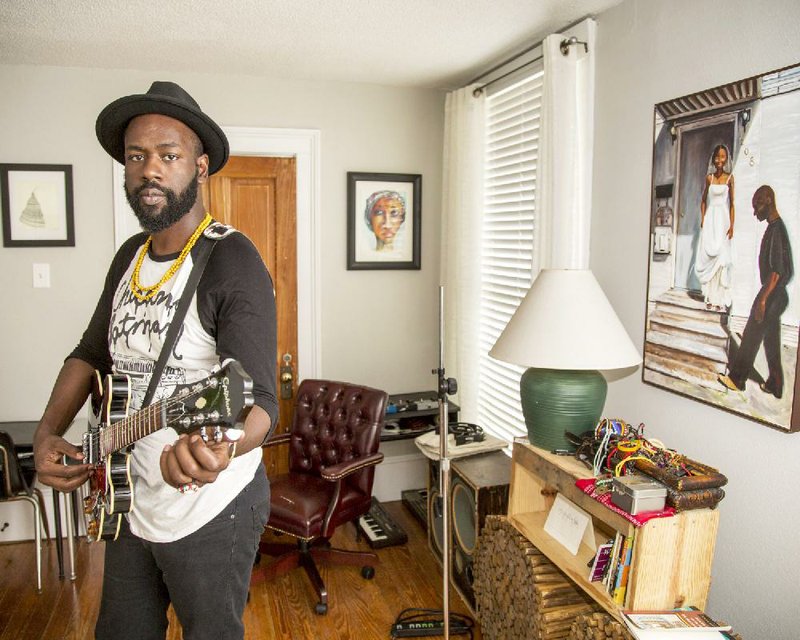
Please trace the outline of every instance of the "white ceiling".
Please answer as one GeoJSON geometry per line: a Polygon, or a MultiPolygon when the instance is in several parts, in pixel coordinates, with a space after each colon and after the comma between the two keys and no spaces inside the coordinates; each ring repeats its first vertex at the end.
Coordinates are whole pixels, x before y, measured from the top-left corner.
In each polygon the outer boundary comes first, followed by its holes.
{"type": "Polygon", "coordinates": [[[587,15],[595,15],[622,0],[151,0],[0,0],[0,63],[136,69],[151,71],[190,71],[313,80],[346,81],[446,89],[461,86],[496,63],[542,39],[546,35],[587,15]]]}

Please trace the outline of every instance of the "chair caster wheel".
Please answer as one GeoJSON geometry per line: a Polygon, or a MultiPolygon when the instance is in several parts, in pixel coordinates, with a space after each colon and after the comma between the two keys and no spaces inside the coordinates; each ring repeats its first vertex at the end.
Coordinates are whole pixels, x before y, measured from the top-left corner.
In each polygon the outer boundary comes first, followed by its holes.
{"type": "Polygon", "coordinates": [[[375,572],[374,567],[370,566],[364,566],[361,570],[361,574],[364,579],[370,580],[374,578],[375,572]]]}
{"type": "Polygon", "coordinates": [[[315,613],[318,615],[324,615],[327,613],[328,609],[328,605],[325,603],[318,602],[315,606],[315,613]]]}

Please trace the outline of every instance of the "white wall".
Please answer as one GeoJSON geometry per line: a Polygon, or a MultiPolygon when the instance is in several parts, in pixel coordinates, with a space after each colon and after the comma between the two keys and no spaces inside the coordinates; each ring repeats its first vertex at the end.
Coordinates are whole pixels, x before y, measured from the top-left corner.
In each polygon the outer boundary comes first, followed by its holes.
{"type": "Polygon", "coordinates": [[[0,248],[0,266],[4,295],[0,324],[5,365],[0,371],[0,420],[38,419],[61,362],[77,341],[95,305],[113,250],[111,162],[94,137],[96,115],[106,104],[120,96],[145,92],[153,80],[173,79],[186,88],[209,114],[222,125],[319,129],[321,133],[321,241],[321,376],[373,385],[397,393],[434,388],[438,354],[437,327],[439,215],[444,94],[440,92],[356,84],[297,82],[238,76],[0,65],[0,82],[4,96],[0,103],[0,163],[72,164],[73,168],[76,244],[74,248],[0,248]],[[422,271],[346,271],[346,175],[347,171],[422,173],[422,271]],[[32,289],[32,263],[50,263],[52,288],[32,289]]]}
{"type": "MultiPolygon", "coordinates": [[[[800,23],[800,4],[793,0],[774,0],[768,3],[735,0],[717,4],[687,0],[629,0],[600,15],[598,28],[593,213],[591,266],[635,343],[643,345],[647,273],[653,132],[653,108],[655,103],[800,62],[800,45],[796,34],[800,23]]],[[[720,468],[730,478],[720,507],[721,518],[708,611],[731,623],[744,638],[755,640],[789,640],[797,637],[800,564],[800,505],[795,488],[800,461],[800,434],[783,433],[691,400],[642,383],[639,373],[610,385],[606,413],[634,423],[645,422],[646,433],[697,459],[720,468]]],[[[736,212],[746,218],[752,211],[736,212]]]]}

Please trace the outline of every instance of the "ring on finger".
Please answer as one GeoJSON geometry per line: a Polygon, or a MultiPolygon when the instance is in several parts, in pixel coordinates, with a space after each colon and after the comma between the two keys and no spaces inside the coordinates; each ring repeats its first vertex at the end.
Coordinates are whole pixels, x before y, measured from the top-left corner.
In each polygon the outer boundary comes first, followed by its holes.
{"type": "Polygon", "coordinates": [[[190,492],[196,492],[199,487],[193,479],[191,482],[182,485],[178,487],[178,491],[183,494],[190,492]]]}

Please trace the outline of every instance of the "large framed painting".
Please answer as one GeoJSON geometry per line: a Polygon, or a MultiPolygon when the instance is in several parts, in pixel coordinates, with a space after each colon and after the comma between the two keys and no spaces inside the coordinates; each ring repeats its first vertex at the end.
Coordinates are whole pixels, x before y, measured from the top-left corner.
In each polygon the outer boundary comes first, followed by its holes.
{"type": "Polygon", "coordinates": [[[418,174],[400,174],[347,172],[347,270],[398,269],[420,270],[421,266],[420,255],[421,233],[421,186],[422,176],[418,174]]]}
{"type": "Polygon", "coordinates": [[[643,377],[645,382],[724,409],[785,432],[800,431],[798,376],[798,331],[800,316],[800,277],[798,273],[800,219],[800,64],[655,104],[649,267],[643,377]]]}

